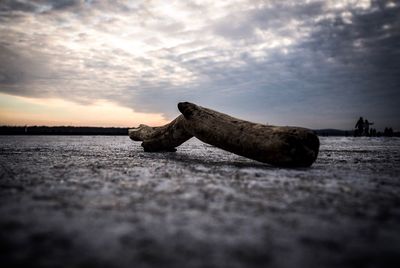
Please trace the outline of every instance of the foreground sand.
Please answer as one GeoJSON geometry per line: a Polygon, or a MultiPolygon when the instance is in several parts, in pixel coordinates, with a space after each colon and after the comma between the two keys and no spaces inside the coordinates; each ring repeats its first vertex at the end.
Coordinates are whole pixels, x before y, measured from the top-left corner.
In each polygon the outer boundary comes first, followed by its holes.
{"type": "Polygon", "coordinates": [[[20,265],[27,267],[267,267],[370,267],[400,267],[400,139],[368,138],[322,138],[319,158],[311,168],[299,169],[275,168],[228,153],[193,139],[181,146],[176,153],[143,153],[139,143],[131,142],[128,137],[0,136],[0,248],[0,263],[13,267],[20,265]]]}

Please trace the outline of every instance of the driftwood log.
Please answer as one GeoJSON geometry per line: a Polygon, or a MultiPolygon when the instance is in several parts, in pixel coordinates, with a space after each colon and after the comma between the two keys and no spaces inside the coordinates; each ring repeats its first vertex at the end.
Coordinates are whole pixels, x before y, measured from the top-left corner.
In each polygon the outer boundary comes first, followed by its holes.
{"type": "Polygon", "coordinates": [[[319,138],[310,130],[298,127],[276,126],[258,124],[238,119],[222,113],[187,102],[178,103],[178,109],[182,114],[165,126],[157,127],[150,127],[145,125],[141,125],[137,128],[129,129],[129,136],[132,140],[139,141],[143,141],[142,146],[146,152],[172,151],[176,151],[176,147],[193,137],[193,136],[204,142],[233,153],[252,159],[277,166],[290,167],[308,167],[316,160],[319,149],[319,138]]]}

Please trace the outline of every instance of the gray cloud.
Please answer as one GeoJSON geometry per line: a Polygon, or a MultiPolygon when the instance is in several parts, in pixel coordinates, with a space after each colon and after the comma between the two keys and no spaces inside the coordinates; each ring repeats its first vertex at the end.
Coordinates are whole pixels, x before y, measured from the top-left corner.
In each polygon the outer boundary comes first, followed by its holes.
{"type": "Polygon", "coordinates": [[[34,3],[28,2],[19,1],[9,0],[5,0],[0,3],[0,12],[10,12],[15,11],[32,12],[36,10],[36,6],[34,3]]]}
{"type": "Polygon", "coordinates": [[[70,0],[39,0],[33,1],[11,0],[5,0],[0,3],[0,12],[19,12],[17,11],[26,12],[30,12],[37,13],[48,12],[52,10],[63,10],[68,9],[72,7],[76,7],[80,6],[84,2],[88,1],[70,0]]]}
{"type": "Polygon", "coordinates": [[[251,120],[279,124],[297,124],[313,127],[332,127],[351,128],[355,117],[363,115],[379,123],[378,127],[390,125],[400,128],[398,104],[400,100],[399,84],[400,70],[400,6],[392,1],[348,1],[244,1],[235,3],[227,2],[200,4],[177,1],[166,5],[162,2],[141,2],[130,5],[123,1],[36,1],[32,3],[23,1],[5,1],[0,4],[0,34],[4,37],[0,47],[0,92],[17,95],[41,97],[52,96],[85,103],[97,99],[107,99],[142,112],[160,112],[171,118],[177,114],[176,103],[185,100],[194,101],[251,120]],[[26,32],[31,27],[34,33],[26,32]]]}

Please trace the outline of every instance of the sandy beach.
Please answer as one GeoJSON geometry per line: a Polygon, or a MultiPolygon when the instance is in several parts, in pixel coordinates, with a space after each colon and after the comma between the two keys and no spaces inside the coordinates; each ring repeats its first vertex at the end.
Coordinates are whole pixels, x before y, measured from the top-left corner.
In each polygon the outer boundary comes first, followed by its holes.
{"type": "Polygon", "coordinates": [[[0,240],[2,251],[0,262],[9,267],[254,267],[400,267],[400,138],[370,138],[322,137],[319,157],[311,168],[293,169],[276,168],[231,154],[193,139],[184,144],[174,153],[144,153],[139,143],[132,142],[128,137],[62,136],[0,136],[0,240]]]}

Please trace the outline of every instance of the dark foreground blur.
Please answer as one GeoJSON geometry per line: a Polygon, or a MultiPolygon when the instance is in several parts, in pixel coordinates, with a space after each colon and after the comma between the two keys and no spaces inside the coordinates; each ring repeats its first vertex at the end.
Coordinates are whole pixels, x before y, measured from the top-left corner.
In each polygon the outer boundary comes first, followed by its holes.
{"type": "Polygon", "coordinates": [[[128,137],[56,136],[0,136],[0,263],[6,267],[267,267],[400,267],[400,138],[321,138],[321,150],[317,162],[309,169],[281,169],[258,163],[220,150],[193,139],[180,147],[176,153],[143,153],[139,143],[131,142],[128,137]]]}

